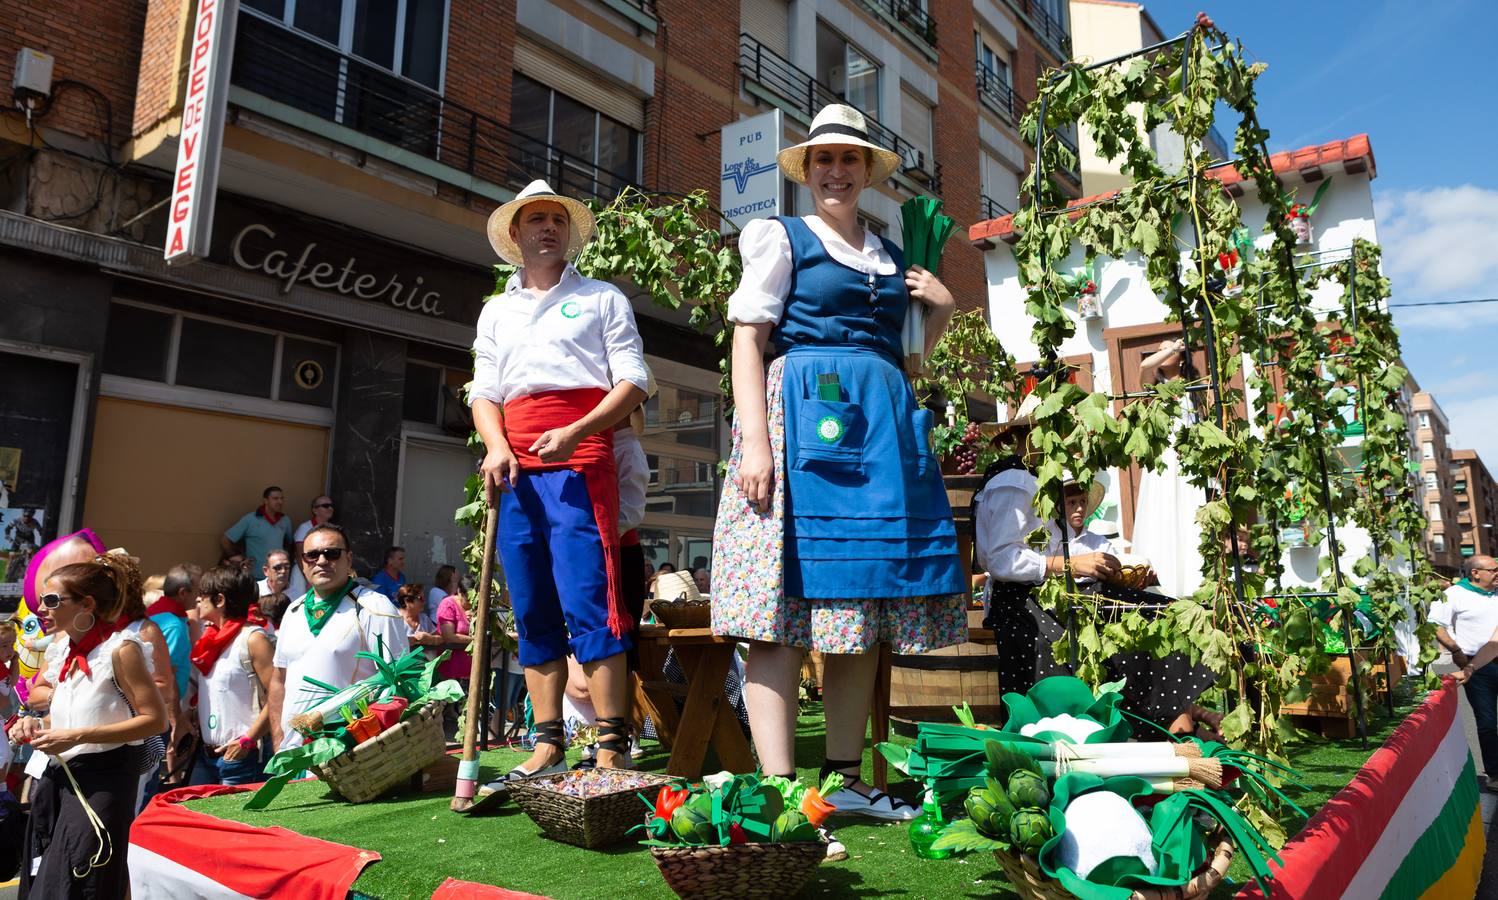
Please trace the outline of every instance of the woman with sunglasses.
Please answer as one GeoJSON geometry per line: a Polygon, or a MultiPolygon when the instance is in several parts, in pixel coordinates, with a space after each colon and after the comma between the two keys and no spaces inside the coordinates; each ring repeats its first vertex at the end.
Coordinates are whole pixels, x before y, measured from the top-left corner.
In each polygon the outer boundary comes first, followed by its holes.
{"type": "Polygon", "coordinates": [[[128,894],[126,853],[142,764],[141,747],[146,738],[161,733],[167,722],[165,705],[151,675],[151,657],[140,637],[124,629],[126,601],[140,602],[141,576],[133,561],[117,551],[92,562],[64,566],[48,577],[39,600],[59,628],[59,636],[46,652],[46,670],[54,688],[47,718],[23,717],[9,731],[13,741],[28,743],[51,758],[34,789],[21,869],[21,896],[54,898],[125,898],[128,894]]]}
{"type": "Polygon", "coordinates": [[[192,773],[191,784],[251,784],[263,781],[270,731],[269,708],[264,704],[273,669],[273,641],[263,627],[248,622],[256,601],[254,578],[241,568],[222,566],[209,570],[200,580],[196,608],[204,629],[191,651],[192,675],[197,688],[198,725],[203,742],[192,773]]]}

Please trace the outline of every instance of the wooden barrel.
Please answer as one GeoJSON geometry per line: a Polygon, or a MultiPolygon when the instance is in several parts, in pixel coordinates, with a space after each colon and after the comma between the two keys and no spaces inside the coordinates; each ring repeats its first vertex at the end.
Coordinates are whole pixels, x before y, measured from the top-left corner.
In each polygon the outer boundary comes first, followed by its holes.
{"type": "MultiPolygon", "coordinates": [[[[891,672],[890,713],[892,718],[910,721],[956,721],[951,708],[967,702],[980,721],[996,722],[1000,716],[1001,690],[999,682],[996,648],[990,644],[964,643],[918,655],[896,655],[892,657],[891,672]]],[[[982,611],[969,611],[970,626],[981,624],[982,611]]]]}
{"type": "Polygon", "coordinates": [[[982,475],[944,475],[943,479],[948,499],[952,510],[957,537],[958,550],[962,573],[966,574],[972,571],[974,527],[972,511],[972,501],[983,480],[982,475]]]}

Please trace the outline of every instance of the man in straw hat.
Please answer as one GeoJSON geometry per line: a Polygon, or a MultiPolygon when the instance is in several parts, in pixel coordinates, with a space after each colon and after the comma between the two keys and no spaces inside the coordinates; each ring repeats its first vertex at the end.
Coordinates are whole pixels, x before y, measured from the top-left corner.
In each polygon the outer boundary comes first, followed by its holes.
{"type": "Polygon", "coordinates": [[[620,573],[619,489],[613,452],[613,427],[644,400],[649,383],[640,338],[628,299],[611,284],[583,277],[569,262],[594,233],[595,220],[585,205],[536,180],[491,215],[486,232],[493,247],[503,260],[521,267],[485,305],[476,328],[474,377],[470,397],[475,425],[487,448],[481,469],[491,501],[499,504],[497,551],[507,580],[519,638],[519,656],[535,711],[536,748],[531,757],[487,790],[500,789],[503,781],[565,770],[562,706],[569,653],[583,666],[598,715],[598,766],[627,767],[629,742],[625,652],[632,647],[631,622],[624,606],[620,573]]]}
{"type": "MultiPolygon", "coordinates": [[[[1023,693],[1044,677],[1072,674],[1069,667],[1055,662],[1052,645],[1067,632],[1058,620],[1034,601],[1034,590],[1047,579],[1071,572],[1078,593],[1097,594],[1116,602],[1115,613],[1131,609],[1149,617],[1171,599],[1121,586],[1123,567],[1108,538],[1085,529],[1086,521],[1104,500],[1105,488],[1097,480],[1085,484],[1068,473],[1063,484],[1063,513],[1067,534],[1064,552],[1058,522],[1042,522],[1033,508],[1039,482],[1031,469],[1035,461],[1029,438],[1038,401],[1032,392],[1009,421],[985,426],[981,429],[1008,452],[984,474],[987,479],[974,500],[975,556],[989,574],[989,609],[984,624],[994,630],[998,648],[1000,684],[1005,691],[1023,693]],[[1040,528],[1048,535],[1043,549],[1030,545],[1028,536],[1040,528]]],[[[1178,654],[1158,660],[1148,653],[1115,654],[1105,662],[1111,679],[1123,678],[1126,709],[1176,733],[1193,733],[1198,718],[1213,726],[1221,719],[1192,701],[1216,679],[1214,673],[1178,654]]]]}

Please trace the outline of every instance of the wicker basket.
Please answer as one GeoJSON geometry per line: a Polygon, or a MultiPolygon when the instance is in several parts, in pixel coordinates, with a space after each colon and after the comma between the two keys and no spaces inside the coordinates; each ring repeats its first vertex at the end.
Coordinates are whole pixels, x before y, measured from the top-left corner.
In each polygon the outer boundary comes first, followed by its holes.
{"type": "MultiPolygon", "coordinates": [[[[1013,854],[995,849],[994,854],[1001,868],[1019,896],[1025,900],[1073,900],[1074,896],[1058,882],[1044,874],[1035,858],[1024,854],[1013,854]]],[[[1205,900],[1222,880],[1230,865],[1234,851],[1232,844],[1225,840],[1220,840],[1213,855],[1196,875],[1185,885],[1137,890],[1132,893],[1130,900],[1205,900]]]]}
{"type": "Polygon", "coordinates": [[[563,794],[549,787],[566,774],[525,779],[511,783],[510,794],[517,805],[551,838],[589,849],[620,842],[628,837],[629,830],[645,820],[646,812],[639,799],[640,793],[649,796],[659,785],[676,784],[681,780],[667,776],[641,773],[650,780],[647,785],[584,798],[563,794]]]}
{"type": "Polygon", "coordinates": [[[430,701],[417,713],[372,739],[360,744],[326,764],[312,769],[317,776],[348,801],[358,803],[372,800],[443,757],[446,748],[442,725],[444,701],[430,701]]]}
{"type": "Polygon", "coordinates": [[[710,602],[703,600],[652,601],[650,610],[662,624],[671,629],[686,628],[705,628],[710,626],[711,611],[710,602]]]}
{"type": "Polygon", "coordinates": [[[826,843],[817,841],[786,843],[752,843],[724,846],[680,847],[651,847],[651,853],[667,884],[678,896],[698,900],[732,900],[745,897],[793,897],[826,856],[826,843]]]}

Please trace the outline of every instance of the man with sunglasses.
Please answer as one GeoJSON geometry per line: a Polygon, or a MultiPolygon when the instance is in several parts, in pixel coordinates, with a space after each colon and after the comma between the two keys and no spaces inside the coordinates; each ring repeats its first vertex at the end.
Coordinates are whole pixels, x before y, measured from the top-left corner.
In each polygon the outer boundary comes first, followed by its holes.
{"type": "Polygon", "coordinates": [[[321,682],[341,689],[375,672],[374,662],[356,657],[359,652],[381,653],[389,660],[398,659],[409,647],[409,631],[403,619],[391,602],[379,592],[359,585],[352,575],[352,555],[345,532],[337,525],[323,524],[311,528],[302,543],[302,569],[310,587],[303,595],[292,599],[278,631],[273,674],[267,696],[273,739],[278,750],[299,746],[304,738],[289,725],[291,718],[312,705],[322,696],[310,683],[321,682]]]}
{"type": "Polygon", "coordinates": [[[321,495],[313,499],[310,506],[310,518],[298,526],[294,532],[292,544],[292,573],[288,594],[293,597],[301,596],[307,591],[307,584],[301,570],[301,561],[300,554],[302,542],[310,531],[316,526],[329,523],[334,515],[335,505],[331,497],[325,495],[321,495]]]}
{"type": "Polygon", "coordinates": [[[1469,665],[1481,649],[1498,635],[1498,560],[1486,555],[1467,558],[1465,565],[1466,576],[1446,588],[1444,600],[1432,603],[1429,618],[1438,625],[1437,641],[1451,653],[1453,662],[1467,673],[1464,690],[1474,717],[1487,790],[1498,791],[1498,662],[1473,669],[1469,665]]]}

